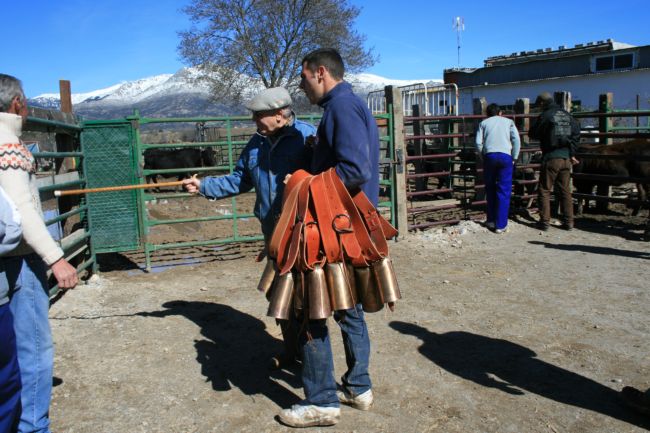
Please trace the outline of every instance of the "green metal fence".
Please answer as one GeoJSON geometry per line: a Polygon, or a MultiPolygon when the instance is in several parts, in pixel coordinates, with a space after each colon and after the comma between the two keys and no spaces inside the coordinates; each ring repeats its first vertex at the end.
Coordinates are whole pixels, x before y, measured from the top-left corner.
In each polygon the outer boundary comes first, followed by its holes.
{"type": "MultiPolygon", "coordinates": [[[[186,173],[206,173],[212,175],[219,175],[231,173],[244,146],[248,142],[249,136],[242,136],[241,131],[254,125],[250,117],[151,118],[141,117],[137,113],[133,116],[116,121],[88,121],[83,124],[82,141],[87,187],[113,186],[146,183],[147,176],[186,173]],[[144,169],[144,152],[148,149],[176,149],[212,147],[217,155],[217,166],[173,169],[144,169]],[[215,141],[188,141],[177,143],[164,143],[146,142],[144,129],[163,124],[210,125],[225,130],[225,136],[215,141]]],[[[241,196],[223,200],[230,203],[229,213],[222,215],[207,215],[179,218],[162,218],[154,216],[150,209],[154,205],[164,201],[188,199],[192,195],[182,192],[157,192],[150,190],[140,190],[88,194],[89,220],[94,249],[97,253],[144,250],[146,270],[151,270],[151,257],[154,252],[165,249],[218,245],[240,242],[258,241],[263,239],[253,214],[243,209],[240,202],[241,196]],[[159,239],[155,241],[152,231],[156,226],[226,221],[230,226],[229,235],[224,237],[174,242],[159,239]],[[242,230],[243,223],[248,223],[248,230],[242,230]],[[255,223],[252,232],[250,228],[251,219],[255,223]]],[[[393,162],[394,125],[390,114],[381,114],[376,116],[381,127],[382,165],[380,185],[385,194],[379,206],[389,214],[391,221],[395,223],[395,192],[392,166],[393,162]]],[[[315,125],[319,120],[319,115],[298,117],[315,125]]]]}
{"type": "MultiPolygon", "coordinates": [[[[52,171],[50,175],[38,174],[37,179],[41,199],[43,203],[56,199],[57,216],[47,219],[44,224],[48,227],[78,216],[80,224],[73,232],[59,240],[65,259],[75,266],[78,274],[89,268],[96,270],[96,257],[90,244],[90,232],[86,223],[87,219],[88,206],[82,198],[78,203],[67,202],[63,198],[55,199],[53,191],[68,188],[80,188],[86,183],[82,173],[75,171],[65,173],[52,171]]],[[[71,143],[70,148],[63,151],[56,150],[52,151],[34,152],[33,156],[38,160],[47,159],[60,161],[67,158],[72,158],[76,160],[83,157],[83,153],[78,150],[78,139],[81,129],[80,125],[49,119],[29,116],[24,131],[36,131],[51,134],[55,133],[65,135],[71,143]]],[[[61,290],[55,282],[49,289],[50,298],[54,296],[61,290]]]]}
{"type": "MultiPolygon", "coordinates": [[[[132,123],[128,121],[117,121],[115,122],[85,122],[81,136],[81,145],[84,156],[83,165],[87,188],[129,185],[139,183],[135,147],[136,137],[132,123]]],[[[138,210],[138,196],[135,191],[116,191],[90,194],[86,197],[89,210],[89,227],[92,234],[92,243],[96,253],[100,253],[135,250],[141,247],[140,216],[138,210]]]]}

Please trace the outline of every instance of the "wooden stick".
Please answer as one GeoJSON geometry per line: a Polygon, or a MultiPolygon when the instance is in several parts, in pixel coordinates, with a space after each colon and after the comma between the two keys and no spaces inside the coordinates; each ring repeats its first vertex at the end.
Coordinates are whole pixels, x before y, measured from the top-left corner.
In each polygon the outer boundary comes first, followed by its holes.
{"type": "Polygon", "coordinates": [[[169,181],[171,182],[152,183],[118,186],[83,189],[67,190],[55,190],[54,193],[55,197],[70,195],[76,195],[90,193],[104,192],[119,191],[139,189],[175,186],[183,185],[183,181],[169,181]]]}

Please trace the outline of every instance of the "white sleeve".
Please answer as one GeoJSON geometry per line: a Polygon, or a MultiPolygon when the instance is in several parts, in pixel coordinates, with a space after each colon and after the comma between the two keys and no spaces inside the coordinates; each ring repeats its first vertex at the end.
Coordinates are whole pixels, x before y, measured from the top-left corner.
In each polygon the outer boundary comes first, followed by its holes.
{"type": "Polygon", "coordinates": [[[32,197],[32,193],[29,186],[29,175],[25,170],[8,168],[0,171],[0,185],[15,204],[22,220],[23,239],[45,262],[49,266],[61,258],[64,254],[62,250],[52,238],[45,225],[42,217],[35,206],[32,197]]]}

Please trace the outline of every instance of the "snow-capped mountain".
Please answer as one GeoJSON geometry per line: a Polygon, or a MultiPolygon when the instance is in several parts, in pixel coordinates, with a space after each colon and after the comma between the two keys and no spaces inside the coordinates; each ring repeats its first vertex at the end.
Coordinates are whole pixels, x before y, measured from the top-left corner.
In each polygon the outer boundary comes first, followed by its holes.
{"type": "MultiPolygon", "coordinates": [[[[132,114],[134,109],[138,109],[141,115],[152,117],[184,117],[202,115],[224,115],[245,113],[242,107],[236,104],[217,104],[210,100],[209,85],[196,79],[199,72],[193,68],[183,68],[174,74],[163,74],[132,81],[120,83],[106,88],[84,93],[72,93],[72,100],[75,113],[87,118],[100,119],[118,118],[132,114]]],[[[362,96],[373,90],[382,89],[387,85],[401,86],[416,83],[442,82],[442,80],[395,80],[368,73],[351,74],[345,78],[354,86],[356,92],[362,96]]],[[[56,109],[60,107],[59,95],[47,93],[30,99],[30,105],[56,109]]],[[[259,89],[251,89],[252,94],[259,89]]]]}

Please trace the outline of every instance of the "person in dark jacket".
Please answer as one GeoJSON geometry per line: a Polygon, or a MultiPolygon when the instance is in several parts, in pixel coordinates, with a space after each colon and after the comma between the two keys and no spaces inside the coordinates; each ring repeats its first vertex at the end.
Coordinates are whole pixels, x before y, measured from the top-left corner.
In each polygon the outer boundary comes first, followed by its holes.
{"type": "Polygon", "coordinates": [[[542,157],[538,190],[538,204],[540,216],[538,228],[544,231],[548,230],[550,223],[550,194],[554,184],[558,186],[561,199],[560,204],[563,221],[562,228],[566,230],[572,230],[574,225],[573,206],[571,186],[571,167],[579,162],[574,155],[580,140],[580,127],[577,121],[565,110],[555,103],[552,96],[547,92],[543,92],[536,98],[536,104],[541,105],[543,110],[529,130],[529,137],[540,141],[542,157]]]}
{"type": "MultiPolygon", "coordinates": [[[[361,189],[377,207],[379,191],[379,137],[376,121],[363,101],[353,94],[351,85],[343,80],[344,64],[338,52],[332,49],[320,49],[309,54],[302,60],[301,82],[300,86],[312,104],[318,104],[324,111],[313,148],[311,173],[315,175],[334,167],[336,172],[346,187],[352,193],[361,189]]],[[[344,403],[361,410],[368,410],[374,401],[368,369],[370,352],[370,341],[361,303],[352,308],[334,312],[334,318],[341,329],[345,350],[347,370],[342,379],[342,384],[338,392],[334,374],[333,358],[326,320],[310,320],[306,328],[299,336],[303,364],[302,375],[305,399],[280,413],[279,418],[282,423],[294,427],[324,426],[336,424],[340,418],[340,403],[344,403]]]]}

